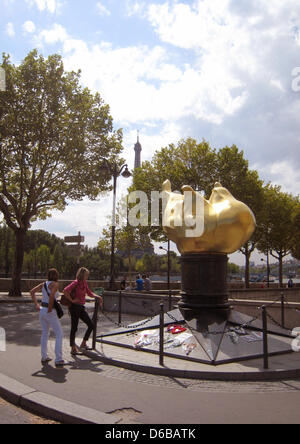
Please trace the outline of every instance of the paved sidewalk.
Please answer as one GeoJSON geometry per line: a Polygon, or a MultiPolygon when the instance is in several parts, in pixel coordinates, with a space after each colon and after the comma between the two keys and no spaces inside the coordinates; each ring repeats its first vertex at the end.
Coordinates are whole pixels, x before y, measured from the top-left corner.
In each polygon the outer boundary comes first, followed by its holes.
{"type": "MultiPolygon", "coordinates": [[[[64,349],[64,358],[71,363],[62,370],[55,369],[52,363],[48,366],[40,366],[40,327],[37,314],[31,304],[11,304],[0,304],[0,327],[5,328],[7,335],[7,352],[0,352],[0,372],[38,391],[109,415],[113,418],[118,418],[118,423],[170,424],[263,423],[299,423],[300,380],[274,382],[223,382],[196,380],[146,374],[114,367],[81,355],[73,360],[69,353],[68,337],[70,324],[68,314],[63,317],[63,326],[65,334],[64,349]]],[[[109,331],[115,327],[101,317],[99,328],[101,332],[109,331]]],[[[139,321],[141,317],[124,316],[124,322],[139,321]]],[[[78,336],[82,337],[85,329],[81,324],[78,336]]],[[[53,340],[50,341],[50,351],[52,356],[54,348],[53,340]]],[[[93,309],[92,303],[89,312],[93,309]]]]}

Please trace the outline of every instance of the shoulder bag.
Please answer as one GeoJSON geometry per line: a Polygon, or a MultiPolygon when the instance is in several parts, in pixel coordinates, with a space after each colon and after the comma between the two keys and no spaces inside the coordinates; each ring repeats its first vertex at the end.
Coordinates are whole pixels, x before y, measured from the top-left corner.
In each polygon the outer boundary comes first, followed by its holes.
{"type": "MultiPolygon", "coordinates": [[[[72,304],[68,298],[63,294],[61,297],[61,305],[71,308],[72,304]]],[[[78,286],[74,287],[70,293],[70,294],[72,300],[75,299],[76,295],[76,289],[77,287],[78,286]]]]}
{"type": "MultiPolygon", "coordinates": [[[[54,301],[53,308],[56,310],[58,318],[61,319],[64,315],[63,309],[62,308],[58,301],[55,298],[54,301]]],[[[45,289],[49,298],[50,298],[50,295],[46,284],[45,282],[44,287],[45,289]]]]}

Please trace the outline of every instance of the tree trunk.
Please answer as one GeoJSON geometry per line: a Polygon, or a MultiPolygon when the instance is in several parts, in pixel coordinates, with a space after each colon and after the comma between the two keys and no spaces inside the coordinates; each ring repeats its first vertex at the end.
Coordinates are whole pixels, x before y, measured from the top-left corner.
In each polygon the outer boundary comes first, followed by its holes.
{"type": "Polygon", "coordinates": [[[278,261],[279,259],[279,287],[282,288],[283,288],[283,256],[280,252],[279,256],[278,261]]]}
{"type": "Polygon", "coordinates": [[[11,233],[8,228],[6,228],[5,239],[5,277],[8,278],[10,269],[11,268],[10,257],[9,258],[10,254],[11,237],[11,233]]]}
{"type": "Polygon", "coordinates": [[[5,277],[8,278],[10,268],[9,253],[9,245],[7,240],[6,239],[5,248],[5,277]]]}
{"type": "Polygon", "coordinates": [[[27,231],[23,229],[19,229],[15,231],[16,242],[15,243],[15,258],[12,279],[11,289],[8,296],[15,297],[22,297],[21,287],[21,283],[22,269],[24,257],[24,243],[26,232],[27,231]]]}

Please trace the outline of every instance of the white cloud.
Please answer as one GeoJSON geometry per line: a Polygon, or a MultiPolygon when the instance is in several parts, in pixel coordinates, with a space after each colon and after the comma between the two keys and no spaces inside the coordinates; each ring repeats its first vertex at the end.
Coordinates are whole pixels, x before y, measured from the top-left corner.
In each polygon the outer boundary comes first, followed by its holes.
{"type": "Polygon", "coordinates": [[[101,3],[102,2],[97,2],[96,6],[99,14],[102,16],[110,16],[111,14],[111,13],[106,6],[101,3]]]}
{"type": "Polygon", "coordinates": [[[55,23],[52,27],[51,29],[41,31],[35,38],[36,44],[41,47],[44,43],[49,45],[54,44],[59,42],[63,42],[62,43],[68,39],[68,34],[66,30],[63,26],[60,25],[55,23]]]}
{"type": "Polygon", "coordinates": [[[36,29],[36,28],[35,24],[31,21],[27,21],[23,24],[22,28],[25,33],[34,33],[36,29]]]}
{"type": "Polygon", "coordinates": [[[151,161],[152,158],[155,152],[161,149],[161,147],[167,146],[172,143],[177,143],[180,138],[182,138],[182,128],[174,123],[166,123],[158,130],[154,125],[155,134],[153,134],[153,126],[137,126],[133,129],[127,131],[124,135],[123,145],[126,147],[122,154],[129,166],[129,169],[132,170],[134,166],[134,156],[135,158],[134,146],[137,140],[137,130],[140,130],[140,141],[142,146],[141,161],[151,161]]]}
{"type": "Polygon", "coordinates": [[[143,2],[136,0],[126,0],[126,8],[127,16],[130,17],[138,14],[143,16],[146,6],[146,2],[143,1],[143,2]]]}
{"type": "MultiPolygon", "coordinates": [[[[63,42],[66,64],[70,68],[82,68],[83,81],[91,88],[100,90],[105,99],[111,106],[115,119],[128,123],[139,122],[177,120],[190,114],[199,120],[221,125],[226,117],[236,115],[249,101],[249,96],[257,94],[257,85],[271,87],[282,92],[286,90],[286,84],[269,54],[270,50],[277,50],[277,41],[272,42],[271,48],[266,32],[274,29],[284,35],[284,25],[279,21],[277,26],[263,15],[259,8],[245,20],[243,16],[232,12],[230,0],[204,0],[196,1],[189,5],[178,2],[147,5],[143,2],[126,2],[132,13],[143,12],[162,40],[162,44],[155,47],[139,46],[116,48],[107,43],[91,46],[85,42],[71,38],[62,26],[55,24],[52,29],[42,31],[39,36],[39,40],[47,44],[63,42]],[[171,55],[164,46],[165,42],[193,53],[193,62],[183,64],[173,61],[171,55]],[[253,34],[258,26],[264,26],[258,37],[253,34]],[[264,37],[264,44],[258,39],[264,37]]],[[[278,2],[270,10],[271,17],[282,8],[278,2]]]]}
{"type": "Polygon", "coordinates": [[[5,31],[8,36],[10,37],[14,37],[15,35],[15,31],[13,23],[9,22],[10,23],[7,23],[5,31]]]}
{"type": "MultiPolygon", "coordinates": [[[[115,120],[131,123],[163,120],[167,121],[171,119],[176,120],[190,114],[198,118],[219,124],[225,115],[232,115],[242,106],[247,96],[245,91],[232,97],[230,93],[230,88],[237,88],[242,86],[238,79],[224,78],[223,72],[213,71],[214,65],[208,72],[186,65],[180,68],[173,64],[169,57],[168,52],[161,46],[150,48],[146,46],[136,46],[114,49],[111,45],[103,44],[90,47],[83,41],[67,39],[64,44],[65,59],[66,65],[69,69],[82,68],[83,81],[91,88],[100,90],[106,100],[111,106],[115,120]]],[[[215,60],[210,60],[212,66],[215,60]]]]}
{"type": "Polygon", "coordinates": [[[134,154],[132,149],[136,139],[136,129],[141,129],[142,159],[150,159],[155,150],[185,137],[205,138],[218,147],[234,143],[244,150],[251,167],[255,162],[259,171],[266,181],[282,184],[285,190],[297,193],[300,188],[299,123],[300,99],[292,90],[292,68],[299,65],[300,5],[293,0],[267,2],[263,0],[234,2],[229,0],[173,1],[157,3],[126,0],[127,14],[147,20],[160,39],[155,46],[146,45],[116,46],[104,41],[96,45],[71,37],[62,25],[54,24],[52,28],[41,32],[38,36],[38,41],[43,44],[60,43],[66,70],[81,69],[83,83],[94,91],[98,91],[111,108],[111,113],[117,126],[125,127],[125,156],[132,169],[134,154]]]}
{"type": "Polygon", "coordinates": [[[299,175],[288,161],[279,161],[270,165],[269,173],[269,177],[271,181],[275,184],[282,186],[283,191],[291,193],[294,195],[300,195],[300,179],[299,175]]]}
{"type": "Polygon", "coordinates": [[[35,5],[38,9],[40,11],[47,11],[53,14],[58,12],[61,5],[61,2],[58,0],[26,0],[26,3],[31,7],[35,5]]]}
{"type": "Polygon", "coordinates": [[[52,217],[44,221],[38,221],[33,224],[32,229],[41,229],[52,232],[54,231],[56,235],[62,238],[69,235],[76,235],[79,230],[84,237],[85,235],[85,244],[91,247],[95,247],[100,237],[101,231],[108,223],[106,216],[112,213],[112,200],[110,196],[107,196],[96,202],[91,202],[86,199],[81,202],[70,202],[63,213],[56,210],[52,212],[52,217]]]}

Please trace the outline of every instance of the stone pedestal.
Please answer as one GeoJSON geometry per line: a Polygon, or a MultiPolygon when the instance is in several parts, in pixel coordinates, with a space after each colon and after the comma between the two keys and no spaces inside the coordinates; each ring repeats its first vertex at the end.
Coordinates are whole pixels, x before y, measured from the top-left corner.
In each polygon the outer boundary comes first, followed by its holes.
{"type": "Polygon", "coordinates": [[[214,310],[221,314],[229,313],[230,306],[228,300],[227,275],[227,269],[228,257],[224,254],[210,254],[204,253],[202,254],[192,254],[182,255],[181,259],[182,267],[182,283],[181,300],[179,304],[180,309],[186,312],[191,311],[195,314],[195,312],[203,313],[203,310],[214,310]]]}

